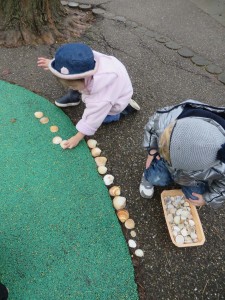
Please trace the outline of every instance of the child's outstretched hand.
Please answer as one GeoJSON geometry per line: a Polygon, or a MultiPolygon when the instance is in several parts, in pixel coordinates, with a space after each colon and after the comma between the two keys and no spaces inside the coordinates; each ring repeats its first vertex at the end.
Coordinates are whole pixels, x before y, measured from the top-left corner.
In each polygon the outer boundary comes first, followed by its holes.
{"type": "Polygon", "coordinates": [[[37,63],[38,67],[42,67],[44,70],[48,70],[49,69],[48,66],[51,60],[43,57],[39,57],[37,63]]]}
{"type": "Polygon", "coordinates": [[[71,149],[77,146],[82,139],[83,139],[85,135],[80,132],[77,133],[77,134],[69,139],[63,143],[63,148],[66,149],[71,149]]]}

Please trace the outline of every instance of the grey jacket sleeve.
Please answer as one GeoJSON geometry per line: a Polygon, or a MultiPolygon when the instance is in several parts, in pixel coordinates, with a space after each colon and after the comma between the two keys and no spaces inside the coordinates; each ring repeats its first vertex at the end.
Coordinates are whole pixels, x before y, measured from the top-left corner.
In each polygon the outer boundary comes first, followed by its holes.
{"type": "Polygon", "coordinates": [[[157,134],[158,124],[159,115],[160,114],[156,113],[150,117],[148,123],[145,125],[144,130],[144,134],[143,147],[148,150],[149,149],[158,149],[158,138],[157,134]]]}
{"type": "Polygon", "coordinates": [[[225,199],[225,177],[224,175],[221,179],[213,181],[209,187],[209,191],[203,194],[203,197],[207,204],[214,208],[219,208],[224,203],[225,199]]]}

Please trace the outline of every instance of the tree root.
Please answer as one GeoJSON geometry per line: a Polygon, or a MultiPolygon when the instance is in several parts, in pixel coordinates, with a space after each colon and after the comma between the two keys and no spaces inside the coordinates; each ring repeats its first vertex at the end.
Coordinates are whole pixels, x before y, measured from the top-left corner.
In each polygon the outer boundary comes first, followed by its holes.
{"type": "Polygon", "coordinates": [[[51,18],[47,25],[43,26],[27,26],[27,24],[21,23],[17,28],[5,30],[3,26],[0,27],[0,46],[9,47],[16,47],[24,45],[33,45],[44,44],[51,45],[55,43],[65,43],[70,42],[73,38],[80,37],[91,25],[94,20],[93,14],[89,10],[88,12],[84,12],[78,9],[67,9],[66,16],[60,20],[54,20],[51,18]]]}

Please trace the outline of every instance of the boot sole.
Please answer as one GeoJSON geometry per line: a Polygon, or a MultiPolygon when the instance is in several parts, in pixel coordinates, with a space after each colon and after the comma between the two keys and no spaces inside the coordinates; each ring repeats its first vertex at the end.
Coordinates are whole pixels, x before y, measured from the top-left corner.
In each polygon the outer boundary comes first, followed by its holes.
{"type": "Polygon", "coordinates": [[[140,110],[140,107],[137,103],[137,102],[132,99],[131,99],[129,103],[131,107],[138,111],[140,110]]]}
{"type": "Polygon", "coordinates": [[[55,105],[59,107],[66,107],[75,106],[79,105],[81,101],[72,103],[63,104],[59,103],[56,101],[55,100],[55,105]]]}
{"type": "Polygon", "coordinates": [[[149,196],[143,193],[143,191],[140,191],[140,194],[142,198],[147,199],[152,199],[152,198],[154,194],[154,190],[153,193],[149,196]]]}

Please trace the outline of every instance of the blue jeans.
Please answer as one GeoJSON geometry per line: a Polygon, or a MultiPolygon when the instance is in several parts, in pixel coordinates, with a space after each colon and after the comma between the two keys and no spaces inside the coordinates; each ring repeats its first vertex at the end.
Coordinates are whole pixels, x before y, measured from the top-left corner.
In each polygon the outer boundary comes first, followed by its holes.
{"type": "Polygon", "coordinates": [[[193,200],[197,200],[198,198],[192,195],[193,192],[199,194],[204,194],[207,190],[208,192],[208,184],[204,182],[198,182],[196,186],[181,186],[182,190],[182,191],[187,199],[191,198],[193,200]]]}
{"type": "MultiPolygon", "coordinates": [[[[169,171],[163,159],[157,160],[155,157],[152,162],[149,168],[144,170],[145,179],[153,185],[158,186],[166,186],[173,183],[173,180],[169,171]]],[[[182,191],[187,199],[191,198],[191,199],[196,200],[198,199],[191,194],[194,192],[200,194],[202,194],[208,190],[208,184],[204,182],[198,182],[196,186],[181,186],[182,191]]]]}
{"type": "Polygon", "coordinates": [[[104,124],[110,123],[116,121],[118,121],[120,118],[120,114],[115,114],[117,115],[107,115],[104,120],[103,123],[104,124]]]}
{"type": "Polygon", "coordinates": [[[137,110],[134,108],[133,108],[129,103],[126,108],[120,113],[115,115],[107,115],[103,122],[103,124],[111,123],[112,122],[117,121],[119,120],[121,116],[125,116],[137,110]]]}

